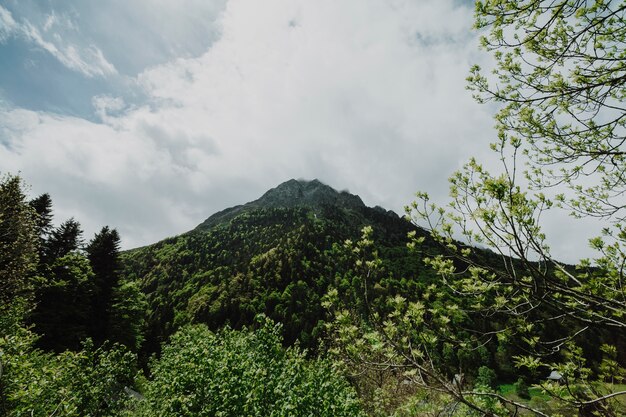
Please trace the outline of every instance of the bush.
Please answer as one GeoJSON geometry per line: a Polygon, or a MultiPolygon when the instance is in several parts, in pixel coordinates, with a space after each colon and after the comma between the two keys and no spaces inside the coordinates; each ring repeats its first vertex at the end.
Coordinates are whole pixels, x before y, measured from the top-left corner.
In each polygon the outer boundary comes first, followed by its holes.
{"type": "Polygon", "coordinates": [[[528,384],[527,383],[523,377],[520,377],[514,385],[516,393],[520,398],[526,399],[530,399],[531,397],[529,390],[528,384]]]}
{"type": "Polygon", "coordinates": [[[255,331],[236,331],[226,328],[216,333],[210,332],[205,325],[187,326],[171,337],[170,343],[163,348],[162,358],[152,364],[152,380],[147,383],[145,391],[146,399],[137,404],[138,415],[153,416],[284,416],[363,416],[353,388],[338,373],[327,361],[308,361],[297,348],[282,348],[279,326],[264,318],[261,328],[255,331]]]}
{"type": "Polygon", "coordinates": [[[497,377],[495,371],[490,368],[486,366],[481,366],[478,370],[478,375],[476,379],[476,386],[479,386],[487,388],[492,389],[492,390],[496,388],[496,379],[497,377]]]}
{"type": "Polygon", "coordinates": [[[134,365],[135,357],[123,347],[116,345],[95,349],[88,340],[79,352],[68,351],[57,355],[33,348],[36,338],[34,334],[26,329],[20,328],[12,334],[0,337],[0,358],[3,368],[0,378],[0,415],[15,416],[47,416],[60,415],[69,417],[88,416],[108,416],[119,415],[125,407],[126,395],[123,390],[125,386],[131,385],[135,371],[134,365]]]}

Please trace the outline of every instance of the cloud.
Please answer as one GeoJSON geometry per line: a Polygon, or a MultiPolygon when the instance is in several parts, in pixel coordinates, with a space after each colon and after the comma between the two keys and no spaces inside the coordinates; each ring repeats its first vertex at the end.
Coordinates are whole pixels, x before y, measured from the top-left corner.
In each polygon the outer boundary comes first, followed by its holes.
{"type": "MultiPolygon", "coordinates": [[[[47,52],[68,68],[78,72],[87,77],[104,77],[117,74],[116,68],[105,57],[100,49],[93,44],[82,47],[66,42],[58,32],[48,33],[52,27],[59,23],[59,18],[54,14],[49,15],[43,26],[45,37],[40,30],[27,20],[16,22],[13,18],[11,12],[0,5],[0,42],[4,43],[12,37],[20,37],[35,46],[47,52]]],[[[74,29],[70,20],[65,19],[66,23],[62,26],[74,29]]]]}
{"type": "Polygon", "coordinates": [[[121,112],[125,107],[125,103],[123,99],[119,97],[114,97],[106,95],[100,95],[92,97],[92,104],[95,110],[97,115],[105,122],[108,118],[109,114],[121,112]]]}
{"type": "Polygon", "coordinates": [[[0,7],[0,42],[4,42],[16,32],[18,27],[10,12],[1,6],[0,7]]]}
{"type": "Polygon", "coordinates": [[[230,0],[217,19],[221,36],[206,43],[207,50],[196,56],[183,55],[140,72],[134,80],[147,99],[130,105],[120,97],[104,94],[91,100],[100,122],[90,122],[80,118],[14,108],[0,111],[0,166],[7,171],[20,171],[36,192],[51,192],[60,218],[76,216],[91,234],[104,224],[119,228],[126,248],[149,243],[190,229],[217,210],[257,198],[268,189],[289,178],[318,178],[338,189],[348,189],[361,195],[367,204],[388,207],[400,212],[417,190],[429,191],[437,201],[444,201],[448,191],[447,177],[473,154],[484,161],[492,158],[487,145],[492,137],[492,108],[476,105],[464,87],[469,65],[484,61],[477,48],[477,35],[471,31],[472,7],[450,0],[386,0],[320,0],[313,2],[302,0],[230,0]]]}
{"type": "Polygon", "coordinates": [[[47,41],[58,35],[64,43],[73,45],[79,50],[88,49],[90,45],[97,45],[107,59],[120,74],[134,76],[148,67],[165,63],[178,57],[189,57],[201,55],[213,41],[219,38],[221,30],[218,20],[226,4],[226,0],[178,0],[174,2],[169,0],[108,0],[105,5],[99,0],[83,0],[79,2],[27,0],[5,0],[5,10],[13,13],[13,18],[19,22],[28,21],[43,34],[47,41]]]}

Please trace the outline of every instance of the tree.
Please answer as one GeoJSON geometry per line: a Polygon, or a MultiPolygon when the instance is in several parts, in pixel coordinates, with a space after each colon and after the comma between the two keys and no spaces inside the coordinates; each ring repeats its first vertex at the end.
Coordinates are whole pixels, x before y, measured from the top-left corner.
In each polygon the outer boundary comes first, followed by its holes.
{"type": "Polygon", "coordinates": [[[49,213],[47,199],[39,198],[29,204],[26,200],[23,181],[17,176],[7,175],[0,180],[0,416],[51,416],[120,415],[125,405],[124,387],[132,384],[136,372],[134,356],[120,346],[110,345],[106,348],[94,349],[89,342],[79,346],[80,339],[85,335],[86,323],[78,323],[76,318],[85,307],[84,301],[90,301],[83,292],[88,289],[92,274],[87,259],[71,250],[63,256],[54,260],[49,267],[50,287],[46,286],[55,302],[46,318],[54,320],[54,330],[59,331],[53,342],[81,347],[80,351],[57,354],[44,352],[35,347],[39,337],[25,324],[36,300],[32,292],[42,290],[41,282],[36,277],[40,234],[45,225],[42,221],[42,213],[49,213]]]}
{"type": "Polygon", "coordinates": [[[21,321],[26,313],[32,306],[32,279],[37,263],[37,242],[35,228],[35,215],[27,203],[23,189],[22,180],[16,176],[6,176],[0,180],[0,334],[8,332],[8,327],[12,326],[21,321]]]}
{"type": "Polygon", "coordinates": [[[38,342],[39,346],[45,349],[60,352],[68,349],[76,351],[81,348],[81,342],[90,336],[92,313],[92,301],[95,290],[94,279],[94,274],[87,259],[80,253],[70,253],[55,259],[49,267],[46,281],[40,284],[36,290],[37,305],[33,312],[32,322],[34,323],[34,329],[41,337],[38,342]]]}
{"type": "Polygon", "coordinates": [[[70,253],[81,249],[83,245],[82,235],[83,233],[79,222],[72,218],[64,222],[58,227],[52,231],[49,237],[45,242],[44,247],[44,263],[49,263],[70,253]]]}
{"type": "Polygon", "coordinates": [[[169,343],[163,347],[162,357],[151,365],[152,380],[148,382],[144,393],[146,398],[137,404],[138,415],[181,416],[305,416],[352,417],[363,416],[354,391],[331,364],[324,360],[308,361],[297,348],[283,348],[280,333],[280,326],[262,317],[259,329],[236,331],[226,328],[216,333],[210,332],[205,325],[186,326],[173,335],[169,343]]]}
{"type": "Polygon", "coordinates": [[[138,351],[144,339],[144,334],[146,322],[146,317],[148,306],[145,294],[141,290],[138,283],[134,281],[121,281],[113,290],[112,298],[110,307],[108,311],[108,320],[106,332],[110,341],[120,343],[128,347],[133,351],[138,351]]]}
{"type": "Polygon", "coordinates": [[[476,27],[489,32],[482,39],[483,47],[494,54],[495,68],[493,76],[485,76],[479,67],[474,67],[468,80],[479,102],[493,100],[504,105],[495,117],[500,138],[522,147],[533,163],[528,172],[536,186],[550,186],[562,183],[570,185],[575,194],[561,199],[581,215],[617,216],[617,220],[623,220],[626,162],[625,130],[626,126],[626,65],[626,2],[601,0],[487,0],[476,2],[476,27]]]}
{"type": "Polygon", "coordinates": [[[36,336],[31,332],[23,328],[20,332],[12,335],[0,335],[0,351],[4,365],[3,372],[0,378],[0,414],[4,416],[120,416],[125,408],[127,395],[124,388],[132,385],[136,371],[134,356],[121,346],[115,345],[96,349],[87,342],[79,352],[69,351],[57,354],[42,351],[34,347],[36,336]]]}
{"type": "MultiPolygon", "coordinates": [[[[67,349],[76,350],[80,349],[81,341],[90,335],[90,324],[92,316],[92,299],[95,291],[94,274],[89,262],[81,251],[83,244],[81,226],[75,219],[71,218],[50,232],[48,237],[41,240],[42,247],[40,251],[41,255],[38,271],[40,275],[35,293],[36,305],[31,318],[35,331],[42,336],[38,341],[38,345],[43,348],[60,352],[67,349]]],[[[40,198],[37,204],[45,217],[49,216],[48,203],[49,198],[40,198]]],[[[37,220],[44,222],[40,215],[37,220]]]]}
{"type": "MultiPolygon", "coordinates": [[[[357,388],[371,400],[378,401],[390,388],[396,391],[396,402],[401,394],[405,402],[411,396],[424,399],[424,393],[444,393],[428,411],[436,415],[455,409],[458,416],[477,415],[494,417],[503,411],[502,406],[489,397],[483,389],[470,390],[465,382],[465,373],[478,372],[478,368],[450,371],[450,353],[461,362],[466,362],[471,353],[478,352],[484,342],[467,334],[472,323],[463,303],[469,299],[458,297],[444,286],[433,283],[419,289],[417,294],[395,295],[376,305],[368,289],[386,273],[376,251],[371,249],[374,244],[373,229],[364,227],[362,239],[357,242],[346,241],[345,246],[348,252],[357,254],[354,271],[360,271],[361,301],[357,303],[346,299],[335,289],[328,292],[323,304],[334,316],[335,320],[329,323],[328,331],[335,336],[330,352],[342,362],[355,378],[357,388]],[[372,388],[372,377],[381,382],[375,381],[372,388]],[[402,387],[402,392],[392,386],[402,387]],[[354,308],[355,304],[364,308],[354,308]]],[[[417,416],[427,412],[418,407],[417,416]]],[[[388,413],[394,410],[384,410],[388,413]]]]}
{"type": "MultiPolygon", "coordinates": [[[[599,386],[592,381],[600,379],[598,364],[591,361],[595,349],[586,340],[591,337],[623,345],[626,326],[626,301],[622,279],[626,258],[623,246],[626,236],[622,225],[626,179],[624,173],[626,107],[622,104],[626,96],[626,3],[622,1],[477,1],[476,27],[490,30],[482,45],[494,55],[496,67],[493,78],[485,77],[476,66],[468,80],[479,101],[494,100],[504,105],[496,116],[498,139],[492,148],[499,153],[503,168],[500,174],[490,174],[474,159],[450,179],[452,202],[447,210],[429,204],[426,193],[408,211],[415,221],[426,218],[434,236],[449,249],[449,255],[467,267],[459,270],[446,256],[434,256],[429,262],[439,272],[444,284],[459,296],[474,300],[462,308],[471,315],[505,319],[506,326],[481,337],[515,341],[525,353],[515,357],[515,366],[532,374],[557,369],[564,377],[568,391],[549,383],[542,384],[548,393],[584,414],[590,409],[607,416],[616,413],[612,399],[626,393],[613,386],[599,386]],[[544,193],[548,187],[568,186],[556,199],[557,204],[570,208],[576,216],[593,216],[606,219],[605,238],[592,239],[591,245],[600,252],[594,264],[582,259],[577,268],[565,266],[553,258],[541,227],[541,214],[555,204],[544,193]],[[502,268],[493,268],[474,255],[475,251],[453,239],[460,235],[467,241],[487,246],[502,258],[502,268]],[[532,188],[528,189],[521,180],[521,161],[528,165],[524,173],[532,188]]],[[[624,366],[626,356],[618,361],[624,366]]]]}
{"type": "Polygon", "coordinates": [[[52,228],[52,201],[49,193],[45,193],[30,201],[30,206],[34,209],[37,216],[36,223],[39,236],[43,239],[48,236],[52,228]]]}
{"type": "Polygon", "coordinates": [[[120,246],[120,238],[117,230],[105,226],[94,237],[86,247],[87,256],[94,273],[94,278],[95,290],[92,298],[93,310],[93,314],[91,319],[92,325],[92,335],[96,344],[100,344],[110,337],[107,333],[110,326],[110,317],[112,304],[113,290],[119,285],[121,267],[119,258],[120,246]]]}
{"type": "Polygon", "coordinates": [[[626,1],[555,0],[547,1],[487,0],[476,3],[476,27],[489,31],[482,44],[495,58],[495,76],[485,76],[479,67],[474,67],[468,80],[480,103],[491,99],[503,105],[496,116],[498,139],[492,146],[502,160],[502,171],[493,175],[474,159],[451,177],[450,205],[443,207],[431,203],[427,194],[422,192],[406,213],[415,223],[425,225],[445,252],[428,254],[422,246],[425,238],[413,235],[411,246],[423,254],[441,279],[414,301],[400,296],[390,300],[391,312],[371,318],[369,326],[355,326],[345,311],[338,314],[340,341],[350,346],[346,351],[351,359],[368,358],[362,350],[375,348],[383,360],[367,361],[371,367],[402,369],[409,380],[422,387],[446,392],[453,401],[485,416],[514,415],[524,408],[536,415],[547,416],[551,412],[529,403],[517,402],[490,390],[472,389],[451,380],[437,359],[442,344],[448,343],[456,348],[475,349],[495,341],[513,351],[514,366],[532,378],[570,414],[611,416],[621,415],[619,397],[626,395],[618,386],[601,382],[623,374],[626,357],[616,358],[616,345],[625,346],[626,302],[623,280],[626,262],[626,229],[622,226],[626,180],[625,176],[626,90],[626,1]],[[576,268],[554,260],[541,225],[542,213],[556,206],[569,208],[577,216],[592,216],[605,219],[605,236],[589,242],[600,253],[595,261],[582,260],[576,268]],[[544,381],[552,369],[564,377],[560,384],[544,381]],[[485,329],[468,328],[467,324],[483,320],[491,325],[485,329]],[[553,201],[546,196],[546,189],[562,186],[553,201]],[[477,249],[469,245],[478,244],[492,252],[477,249]],[[608,346],[598,353],[597,347],[604,343],[608,346]],[[503,408],[486,400],[495,399],[503,408]]]}

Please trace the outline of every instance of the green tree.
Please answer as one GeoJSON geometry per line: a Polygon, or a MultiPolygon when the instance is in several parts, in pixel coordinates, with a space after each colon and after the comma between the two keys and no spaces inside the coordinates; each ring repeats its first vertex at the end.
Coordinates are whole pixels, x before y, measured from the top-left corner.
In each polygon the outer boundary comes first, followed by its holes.
{"type": "Polygon", "coordinates": [[[83,233],[79,222],[72,218],[71,218],[52,230],[49,237],[44,241],[43,248],[43,259],[41,260],[43,264],[48,265],[52,263],[57,259],[62,257],[70,253],[82,249],[83,243],[82,235],[83,233]]]}
{"type": "Polygon", "coordinates": [[[92,298],[91,334],[96,344],[102,344],[105,340],[109,339],[108,331],[111,325],[110,318],[112,304],[113,292],[119,283],[121,270],[120,259],[120,238],[118,232],[114,229],[105,226],[94,237],[89,243],[86,248],[86,252],[92,269],[94,273],[94,292],[92,298]]]}
{"type": "Polygon", "coordinates": [[[109,317],[107,329],[108,340],[123,344],[134,351],[138,350],[143,342],[148,306],[145,294],[140,289],[139,284],[133,281],[121,281],[113,290],[110,308],[108,311],[109,317]]]}
{"type": "MultiPolygon", "coordinates": [[[[563,376],[562,384],[542,382],[542,388],[570,414],[611,416],[623,415],[623,405],[615,399],[626,394],[615,385],[599,383],[613,375],[622,375],[626,357],[617,358],[614,344],[623,344],[626,327],[626,298],[622,279],[626,262],[626,231],[622,224],[626,181],[624,175],[626,99],[626,1],[542,0],[489,0],[476,2],[476,26],[486,32],[482,46],[493,53],[496,74],[487,76],[476,66],[468,80],[480,103],[492,99],[502,106],[496,117],[498,138],[492,146],[502,162],[502,170],[494,175],[473,159],[450,178],[450,204],[442,207],[431,203],[427,194],[421,192],[406,214],[416,223],[425,225],[445,253],[433,253],[425,259],[440,278],[414,302],[398,296],[388,302],[394,307],[387,315],[373,315],[368,326],[359,326],[346,312],[338,314],[338,339],[349,348],[350,358],[366,358],[364,350],[376,348],[383,360],[369,361],[370,366],[405,369],[405,376],[418,385],[448,394],[450,401],[462,404],[482,416],[514,415],[524,408],[536,415],[549,415],[533,404],[519,403],[490,390],[471,390],[451,379],[437,359],[442,341],[469,352],[497,339],[502,354],[510,355],[519,372],[545,379],[553,369],[563,376]],[[606,226],[603,238],[592,239],[591,245],[600,252],[596,260],[581,260],[576,269],[554,260],[541,225],[542,214],[556,205],[568,208],[576,216],[602,217],[606,226]],[[467,324],[488,321],[490,326],[468,329],[467,324]],[[608,340],[600,361],[596,346],[608,340]],[[552,186],[556,188],[554,201],[545,195],[552,186]],[[485,246],[491,253],[476,249],[471,244],[485,246]]],[[[413,236],[412,247],[423,254],[424,237],[413,236]]]]}
{"type": "Polygon", "coordinates": [[[67,349],[80,350],[81,342],[90,335],[92,312],[92,299],[95,291],[94,276],[88,261],[81,253],[70,253],[55,260],[49,267],[47,280],[36,289],[37,305],[33,313],[34,330],[42,336],[38,342],[39,346],[45,349],[61,352],[67,349]]]}
{"type": "Polygon", "coordinates": [[[478,375],[475,382],[477,386],[478,385],[485,387],[489,389],[496,389],[496,382],[497,376],[495,372],[490,368],[486,366],[481,366],[478,370],[478,375]]]}
{"type": "MultiPolygon", "coordinates": [[[[26,202],[23,182],[18,176],[6,176],[0,182],[0,416],[98,416],[119,415],[125,407],[126,397],[123,387],[132,385],[135,373],[135,357],[122,347],[109,344],[107,348],[94,349],[90,342],[85,342],[76,353],[67,351],[61,354],[45,352],[35,347],[39,337],[25,323],[33,307],[33,288],[37,282],[37,291],[41,291],[40,280],[34,278],[37,270],[39,234],[44,226],[42,222],[40,205],[26,202]]],[[[63,256],[54,259],[50,266],[51,282],[49,297],[59,296],[54,311],[49,311],[48,319],[53,319],[59,334],[53,342],[76,346],[87,330],[86,323],[77,323],[76,318],[86,306],[91,270],[87,260],[78,253],[70,251],[63,256]],[[75,328],[79,324],[83,327],[75,328]]]]}
{"type": "Polygon", "coordinates": [[[296,348],[283,349],[279,326],[264,318],[259,329],[255,331],[248,330],[236,331],[226,328],[216,333],[210,332],[205,325],[187,326],[172,336],[170,343],[164,346],[161,358],[151,365],[152,380],[146,384],[145,399],[136,404],[139,415],[154,416],[282,416],[362,416],[355,393],[349,385],[328,362],[322,360],[310,361],[296,348]]]}
{"type": "Polygon", "coordinates": [[[37,230],[39,235],[42,239],[48,236],[52,229],[52,221],[53,217],[52,212],[52,201],[50,195],[45,193],[30,201],[30,205],[35,211],[37,215],[36,222],[37,230]]]}
{"type": "Polygon", "coordinates": [[[16,176],[6,176],[0,180],[0,316],[5,309],[12,308],[18,300],[30,297],[32,286],[32,275],[37,264],[37,245],[35,219],[35,214],[26,201],[21,179],[16,176]]]}
{"type": "Polygon", "coordinates": [[[590,363],[597,350],[587,339],[599,337],[612,343],[623,343],[623,332],[626,328],[626,300],[622,281],[626,233],[622,226],[624,202],[622,196],[626,188],[624,157],[626,58],[626,1],[497,1],[476,2],[476,26],[488,32],[481,43],[495,58],[494,76],[487,76],[476,66],[468,80],[479,101],[494,100],[502,105],[496,116],[498,139],[492,146],[502,161],[502,173],[491,174],[479,162],[472,160],[450,179],[452,201],[447,209],[431,205],[425,193],[408,211],[415,221],[426,221],[436,239],[448,248],[449,253],[431,258],[429,262],[438,272],[445,286],[467,301],[462,308],[473,316],[499,318],[507,325],[496,331],[476,337],[482,339],[497,336],[499,340],[513,342],[523,352],[514,357],[515,365],[528,374],[541,375],[558,370],[569,389],[550,383],[542,383],[547,393],[583,414],[593,412],[608,416],[619,414],[614,398],[626,394],[613,386],[598,385],[598,364],[590,363]],[[575,217],[590,216],[603,218],[606,226],[603,238],[592,239],[590,243],[600,253],[594,262],[582,259],[576,269],[554,260],[542,228],[541,215],[555,204],[570,208],[575,217]],[[455,241],[455,236],[462,236],[466,242],[487,246],[502,259],[502,267],[490,266],[476,255],[474,250],[455,241]],[[565,186],[553,201],[546,197],[547,188],[565,186]]]}
{"type": "MultiPolygon", "coordinates": [[[[328,331],[335,336],[331,353],[342,362],[355,377],[357,386],[370,402],[379,401],[380,395],[385,399],[385,391],[396,384],[404,389],[396,394],[412,408],[410,397],[425,392],[444,393],[428,411],[436,415],[450,409],[458,409],[459,416],[472,415],[491,416],[502,415],[504,408],[495,400],[497,396],[482,389],[468,390],[465,374],[469,362],[475,362],[474,353],[478,356],[484,341],[469,336],[467,330],[471,325],[464,301],[469,298],[457,298],[447,287],[433,283],[421,289],[418,294],[397,295],[387,298],[383,306],[376,306],[367,291],[363,291],[362,300],[355,309],[353,300],[345,300],[336,288],[328,292],[323,303],[334,316],[335,320],[329,323],[328,331]],[[460,370],[451,370],[449,362],[451,356],[459,364],[460,370]],[[368,313],[364,315],[361,304],[368,313]],[[378,380],[371,384],[372,377],[378,380]]],[[[381,263],[376,251],[371,250],[374,243],[372,228],[365,227],[362,239],[355,243],[347,240],[346,245],[348,251],[359,254],[360,258],[356,260],[355,271],[360,271],[361,288],[368,289],[381,273],[381,263]]],[[[388,407],[388,403],[383,402],[382,407],[388,407]]],[[[420,413],[427,412],[418,407],[420,413]]]]}
{"type": "Polygon", "coordinates": [[[519,377],[514,385],[515,391],[517,395],[521,398],[525,399],[529,399],[531,398],[528,385],[526,381],[523,377],[519,377]]]}
{"type": "Polygon", "coordinates": [[[59,354],[44,352],[34,347],[37,335],[21,327],[19,330],[8,335],[0,335],[0,355],[3,365],[0,381],[0,414],[4,416],[109,416],[119,415],[126,407],[127,396],[123,388],[132,386],[135,373],[135,357],[119,345],[96,349],[88,342],[80,351],[74,352],[69,351],[59,354]]]}
{"type": "Polygon", "coordinates": [[[520,144],[532,162],[528,173],[537,186],[547,186],[563,183],[570,185],[573,192],[561,199],[581,215],[616,216],[618,220],[624,219],[622,194],[626,191],[624,133],[626,126],[626,68],[624,64],[626,57],[626,2],[601,0],[563,0],[547,1],[525,0],[488,0],[476,2],[476,27],[487,32],[482,38],[482,45],[495,59],[494,75],[487,75],[478,67],[473,67],[469,82],[480,102],[491,100],[503,104],[496,117],[499,136],[513,144],[520,144]]]}

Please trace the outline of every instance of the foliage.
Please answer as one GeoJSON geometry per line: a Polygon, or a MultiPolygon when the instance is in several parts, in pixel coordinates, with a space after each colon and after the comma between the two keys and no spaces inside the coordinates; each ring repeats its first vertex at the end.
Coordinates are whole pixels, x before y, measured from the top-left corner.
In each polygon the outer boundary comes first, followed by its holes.
{"type": "Polygon", "coordinates": [[[612,216],[622,219],[625,162],[624,135],[626,125],[624,100],[626,96],[626,2],[601,0],[564,0],[546,1],[524,0],[488,0],[476,2],[476,27],[488,31],[481,44],[495,59],[494,76],[487,76],[476,66],[468,80],[480,103],[491,99],[504,105],[496,116],[499,138],[521,148],[533,161],[527,173],[536,185],[550,186],[562,183],[568,184],[573,193],[561,200],[581,215],[612,216]]]}
{"type": "Polygon", "coordinates": [[[123,387],[133,383],[135,357],[117,344],[95,350],[87,339],[90,297],[93,287],[93,273],[87,259],[77,252],[80,233],[77,222],[69,222],[52,232],[53,240],[48,248],[56,247],[53,252],[59,257],[47,257],[47,263],[39,261],[40,245],[46,242],[51,219],[51,201],[44,195],[29,203],[25,200],[24,187],[19,177],[6,176],[0,184],[0,414],[10,416],[89,416],[117,415],[123,408],[125,397],[123,387]],[[72,345],[77,351],[58,354],[44,352],[35,346],[39,337],[24,324],[32,313],[34,304],[38,303],[35,313],[49,310],[40,323],[45,329],[49,347],[60,350],[72,345]],[[35,275],[39,273],[45,273],[49,282],[35,275]]]}
{"type": "Polygon", "coordinates": [[[32,289],[31,275],[37,263],[37,252],[35,216],[33,211],[27,204],[21,179],[14,176],[6,176],[0,180],[0,314],[18,298],[28,297],[32,289]]]}
{"type": "Polygon", "coordinates": [[[297,348],[284,349],[281,344],[280,326],[262,318],[260,328],[255,331],[248,330],[236,331],[226,328],[216,333],[210,332],[205,325],[186,326],[172,336],[170,343],[164,347],[161,358],[152,365],[152,380],[147,383],[145,391],[146,399],[137,404],[139,415],[180,416],[355,416],[362,415],[354,391],[329,363],[322,360],[308,361],[297,348]]]}
{"type": "Polygon", "coordinates": [[[317,208],[303,206],[287,207],[257,207],[233,216],[226,221],[123,254],[126,280],[137,282],[147,297],[150,312],[144,351],[149,354],[158,350],[161,343],[181,325],[200,321],[215,330],[226,324],[237,329],[252,323],[256,314],[263,314],[283,324],[283,334],[286,344],[292,344],[297,340],[313,352],[320,340],[325,314],[320,302],[329,286],[339,279],[341,288],[349,292],[359,284],[348,277],[348,270],[354,265],[339,252],[335,243],[358,236],[360,228],[371,222],[382,237],[378,244],[385,263],[405,279],[403,284],[399,280],[380,284],[393,292],[413,284],[424,268],[406,249],[406,233],[414,227],[399,217],[365,207],[347,209],[340,206],[325,205],[317,208]]]}
{"type": "Polygon", "coordinates": [[[75,252],[82,248],[83,242],[82,236],[83,232],[79,222],[72,218],[65,221],[58,227],[52,230],[48,238],[43,243],[43,253],[44,255],[42,261],[45,264],[49,264],[55,261],[54,260],[73,252],[75,252]]]}
{"type": "Polygon", "coordinates": [[[478,370],[478,374],[475,382],[477,386],[481,386],[492,390],[496,388],[496,382],[497,376],[494,370],[486,366],[481,366],[478,370]]]}
{"type": "Polygon", "coordinates": [[[148,306],[145,294],[142,293],[137,283],[131,282],[121,281],[113,290],[111,303],[108,311],[109,317],[107,331],[110,340],[123,344],[133,351],[138,351],[143,341],[146,317],[148,306]]]}
{"type": "MultiPolygon", "coordinates": [[[[493,396],[481,389],[476,391],[466,390],[467,377],[475,377],[481,364],[489,360],[489,353],[482,359],[480,354],[482,343],[471,336],[468,331],[473,327],[475,332],[481,328],[479,323],[472,323],[462,306],[464,300],[435,282],[419,287],[417,294],[387,296],[377,302],[364,290],[362,303],[367,306],[368,314],[364,315],[352,307],[354,303],[341,297],[337,289],[330,290],[325,299],[325,306],[333,313],[335,320],[328,325],[329,332],[335,336],[331,352],[336,358],[342,361],[355,378],[357,387],[368,403],[375,401],[377,392],[386,387],[372,385],[371,375],[378,375],[378,380],[392,386],[396,383],[407,388],[397,404],[386,404],[388,413],[412,403],[411,395],[433,389],[447,394],[436,401],[444,401],[435,405],[428,412],[441,412],[446,409],[460,407],[464,413],[493,416],[503,411],[497,396],[493,396]],[[456,369],[450,366],[453,359],[461,367],[456,369]]],[[[371,228],[364,228],[362,238],[357,242],[346,241],[346,250],[357,254],[355,270],[360,272],[362,286],[366,288],[383,273],[376,251],[368,250],[374,245],[371,228]]]]}
{"type": "Polygon", "coordinates": [[[52,201],[50,195],[45,193],[30,201],[29,204],[32,207],[36,214],[36,225],[37,233],[40,238],[40,258],[43,258],[43,243],[52,231],[52,221],[53,217],[52,212],[52,201]]]}
{"type": "Polygon", "coordinates": [[[55,259],[49,267],[46,280],[39,285],[35,292],[37,305],[33,313],[32,319],[35,324],[34,328],[36,332],[42,335],[38,345],[44,349],[59,352],[69,349],[76,350],[80,349],[81,341],[90,336],[90,324],[92,306],[91,301],[95,290],[94,275],[87,259],[79,253],[70,253],[55,259]]]}
{"type": "MultiPolygon", "coordinates": [[[[425,220],[435,239],[448,248],[448,253],[431,257],[427,260],[443,280],[440,292],[452,291],[461,301],[460,309],[475,318],[488,318],[503,325],[473,335],[469,342],[478,343],[482,340],[512,341],[522,353],[513,356],[517,368],[540,383],[546,393],[586,415],[616,415],[621,412],[611,404],[613,397],[626,394],[620,391],[600,392],[595,381],[608,378],[605,369],[620,376],[626,357],[617,358],[609,347],[598,353],[597,344],[622,345],[626,311],[622,280],[624,260],[623,243],[626,236],[620,224],[624,183],[623,175],[624,89],[624,3],[597,1],[484,1],[476,5],[477,27],[491,30],[482,45],[493,53],[496,63],[494,82],[486,77],[475,67],[469,80],[480,101],[492,99],[505,104],[497,115],[498,141],[492,145],[502,161],[502,173],[493,175],[473,159],[451,178],[451,203],[446,209],[430,204],[427,194],[421,193],[408,212],[416,222],[425,220]],[[558,184],[569,185],[569,194],[557,196],[557,202],[573,209],[577,216],[597,216],[606,218],[605,238],[592,239],[591,245],[601,253],[594,265],[583,259],[576,268],[561,264],[552,257],[541,226],[541,215],[555,204],[540,189],[558,184]],[[455,241],[459,235],[468,243],[478,243],[488,247],[501,257],[501,267],[495,267],[474,256],[474,249],[455,241]],[[534,191],[527,190],[520,179],[522,154],[529,157],[524,178],[531,180],[534,191]],[[542,381],[552,369],[563,375],[564,385],[542,381]]],[[[541,410],[530,405],[534,413],[544,415],[541,410]]]]}
{"type": "Polygon", "coordinates": [[[530,399],[530,393],[528,385],[525,379],[521,377],[516,381],[514,385],[516,394],[521,398],[526,399],[530,399]]]}
{"type": "Polygon", "coordinates": [[[2,399],[0,410],[4,416],[49,416],[53,415],[72,416],[101,416],[118,415],[125,407],[125,398],[124,387],[132,383],[134,375],[134,357],[119,346],[113,346],[108,349],[95,349],[87,343],[81,351],[58,354],[46,353],[34,347],[36,336],[27,330],[22,328],[12,334],[0,337],[0,358],[3,364],[3,372],[0,381],[2,389],[2,399]]]}
{"type": "Polygon", "coordinates": [[[38,247],[39,259],[31,257],[36,266],[36,275],[28,278],[37,285],[34,294],[34,310],[26,317],[40,336],[37,340],[38,347],[59,352],[69,349],[77,351],[81,348],[81,342],[89,336],[98,347],[107,340],[126,344],[130,348],[137,350],[143,337],[146,310],[145,297],[134,284],[120,281],[121,267],[119,257],[120,238],[116,230],[105,227],[83,248],[82,230],[79,223],[73,218],[64,222],[56,228],[52,227],[52,202],[49,194],[44,194],[29,202],[39,238],[31,243],[38,247]]]}
{"type": "Polygon", "coordinates": [[[109,329],[112,324],[110,318],[113,299],[113,291],[119,284],[121,268],[119,257],[120,251],[120,238],[118,232],[114,229],[105,226],[94,237],[89,243],[86,248],[86,254],[94,274],[94,278],[95,290],[91,297],[92,310],[90,319],[91,329],[91,334],[97,344],[102,344],[104,340],[111,339],[109,329]]]}
{"type": "MultiPolygon", "coordinates": [[[[338,355],[351,367],[379,370],[393,369],[417,387],[447,393],[451,403],[462,404],[480,415],[516,415],[521,408],[542,416],[549,415],[534,403],[520,403],[478,383],[472,390],[462,381],[472,379],[471,371],[495,356],[513,362],[518,374],[541,385],[545,393],[562,405],[583,415],[621,416],[624,411],[614,399],[626,393],[615,388],[597,384],[599,380],[621,379],[626,358],[616,346],[623,346],[626,315],[623,281],[626,233],[620,223],[625,185],[623,157],[624,117],[624,15],[626,6],[623,1],[477,1],[476,9],[477,27],[490,30],[482,45],[493,52],[496,65],[494,82],[475,67],[468,81],[480,101],[493,99],[504,104],[497,116],[498,140],[492,146],[502,162],[502,173],[492,174],[474,159],[451,177],[450,204],[445,208],[432,204],[424,192],[406,211],[415,224],[425,224],[443,251],[427,253],[424,236],[414,235],[410,244],[440,278],[418,294],[388,297],[387,308],[375,308],[375,301],[364,299],[369,307],[367,315],[343,302],[336,292],[329,292],[328,303],[336,318],[334,325],[338,355]],[[574,268],[553,259],[541,226],[542,213],[556,205],[539,188],[560,184],[570,185],[570,193],[556,197],[556,203],[570,207],[579,216],[600,216],[607,220],[605,235],[590,242],[601,254],[595,263],[584,259],[574,268]],[[552,369],[564,376],[561,385],[544,381],[552,369]],[[485,347],[491,355],[471,355],[485,347]],[[491,254],[475,249],[474,244],[489,248],[491,254]],[[522,182],[529,179],[534,189],[529,191],[522,182]],[[529,162],[525,173],[520,167],[521,161],[529,162]],[[450,365],[458,365],[458,374],[450,365]]],[[[382,273],[374,252],[355,265],[364,285],[382,273]]],[[[371,240],[366,232],[354,251],[371,240]]],[[[500,367],[510,376],[515,373],[500,367]]]]}

